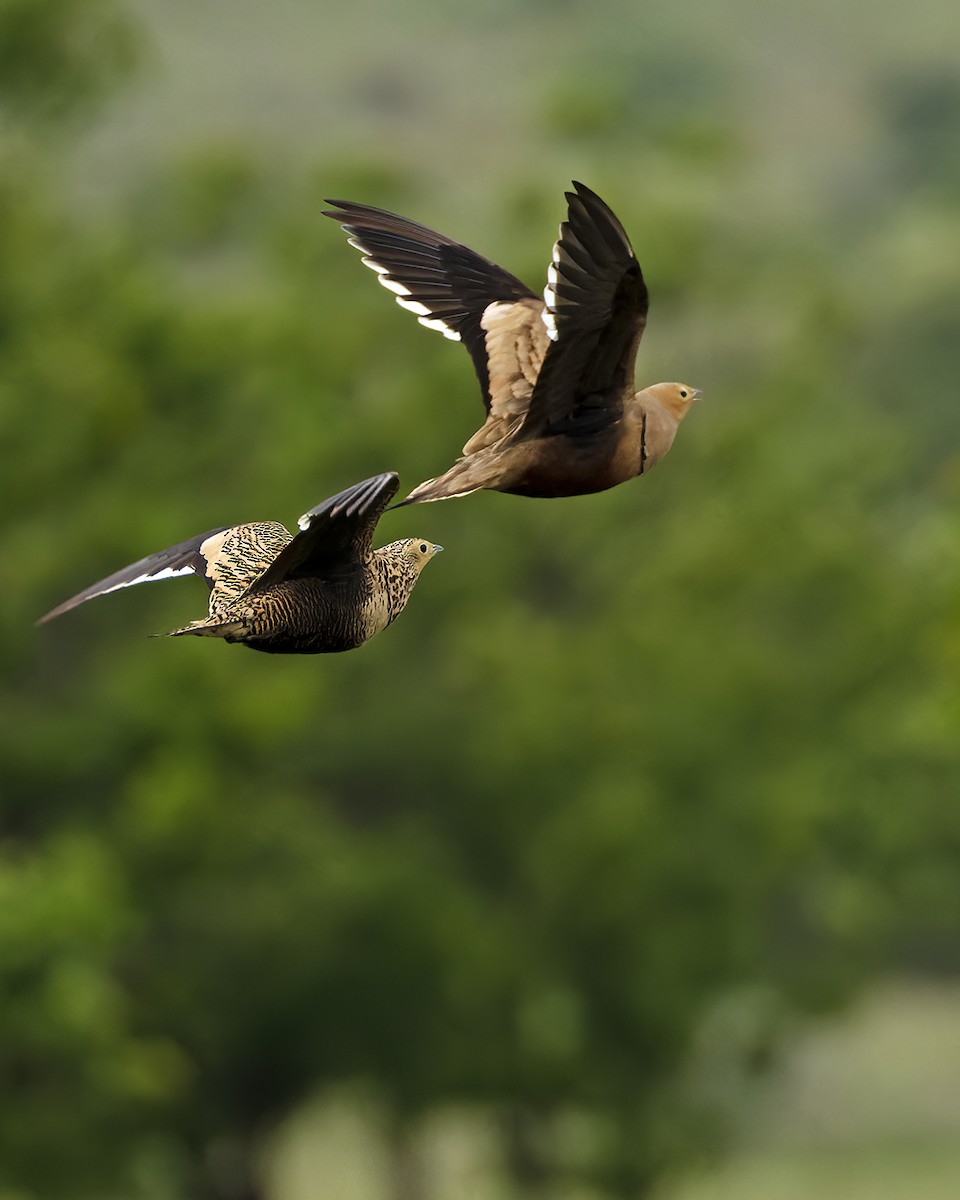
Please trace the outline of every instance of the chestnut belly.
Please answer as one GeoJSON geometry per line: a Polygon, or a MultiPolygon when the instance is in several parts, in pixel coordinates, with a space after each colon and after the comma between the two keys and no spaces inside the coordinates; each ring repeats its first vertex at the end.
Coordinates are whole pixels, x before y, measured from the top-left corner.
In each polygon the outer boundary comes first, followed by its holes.
{"type": "Polygon", "coordinates": [[[523,496],[545,498],[588,494],[606,490],[642,473],[643,459],[640,445],[615,436],[585,439],[573,439],[562,435],[543,438],[519,445],[512,450],[516,458],[498,490],[523,496]]]}

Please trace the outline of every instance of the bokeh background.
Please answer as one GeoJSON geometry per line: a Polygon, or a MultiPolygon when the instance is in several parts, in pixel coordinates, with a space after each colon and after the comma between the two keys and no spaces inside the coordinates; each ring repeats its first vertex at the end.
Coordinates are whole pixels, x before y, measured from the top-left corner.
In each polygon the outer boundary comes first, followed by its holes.
{"type": "Polygon", "coordinates": [[[0,914],[0,1194],[4,1200],[460,1200],[946,1200],[960,1194],[960,570],[960,269],[960,16],[952,0],[654,2],[367,0],[332,7],[299,0],[8,0],[0,6],[0,387],[2,620],[0,914]],[[571,178],[608,198],[633,238],[654,299],[637,371],[642,383],[678,377],[705,390],[666,462],[645,480],[577,501],[534,502],[492,493],[386,515],[381,540],[418,533],[447,546],[397,625],[358,652],[326,658],[272,658],[208,641],[146,638],[202,613],[206,594],[193,580],[131,590],[34,631],[35,616],[120,565],[218,523],[295,516],[357,478],[394,468],[408,487],[448,464],[481,415],[468,356],[397,310],[321,211],[326,195],[377,203],[452,233],[539,288],[571,178]]]}

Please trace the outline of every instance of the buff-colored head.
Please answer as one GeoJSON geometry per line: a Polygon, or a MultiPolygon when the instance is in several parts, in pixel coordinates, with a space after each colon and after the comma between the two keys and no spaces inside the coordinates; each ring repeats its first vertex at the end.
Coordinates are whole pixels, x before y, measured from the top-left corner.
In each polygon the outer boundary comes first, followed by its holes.
{"type": "Polygon", "coordinates": [[[661,382],[646,388],[645,392],[656,400],[679,421],[685,416],[691,405],[701,394],[700,390],[679,382],[661,382]]]}
{"type": "Polygon", "coordinates": [[[389,552],[400,559],[418,575],[430,560],[438,553],[442,551],[443,547],[420,538],[408,538],[393,543],[383,548],[385,552],[389,552]]]}

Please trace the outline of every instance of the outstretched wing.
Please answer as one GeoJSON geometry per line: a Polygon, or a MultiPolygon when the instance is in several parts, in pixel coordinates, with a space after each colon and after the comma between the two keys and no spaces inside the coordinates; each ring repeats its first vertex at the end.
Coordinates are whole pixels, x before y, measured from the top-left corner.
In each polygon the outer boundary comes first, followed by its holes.
{"type": "Polygon", "coordinates": [[[575,191],[566,193],[568,217],[561,225],[545,288],[546,320],[552,342],[540,373],[524,426],[524,436],[538,435],[548,429],[594,413],[602,419],[617,416],[624,394],[632,383],[635,358],[646,321],[649,299],[641,270],[622,224],[600,197],[580,183],[574,182],[575,191]]]}
{"type": "Polygon", "coordinates": [[[40,625],[96,597],[141,583],[194,574],[203,579],[211,590],[216,581],[210,567],[216,560],[223,539],[218,536],[232,527],[220,527],[148,556],[120,570],[92,585],[48,612],[35,623],[40,625]]]}
{"type": "Polygon", "coordinates": [[[280,552],[269,566],[247,589],[248,594],[263,591],[281,580],[334,575],[348,571],[362,564],[370,552],[374,532],[380,517],[399,486],[398,474],[391,472],[371,477],[326,500],[299,518],[299,531],[280,552]]]}
{"type": "MultiPolygon", "coordinates": [[[[323,213],[341,223],[352,245],[362,252],[364,264],[377,273],[380,283],[395,294],[397,303],[417,315],[421,324],[439,331],[451,340],[462,341],[470,353],[490,416],[508,415],[499,410],[501,398],[506,401],[502,378],[522,374],[513,341],[540,346],[531,355],[542,360],[548,341],[543,323],[544,304],[537,295],[509,272],[452,239],[385,210],[344,201],[328,200],[337,210],[323,213]],[[488,322],[483,319],[493,305],[496,311],[497,336],[491,341],[488,322]],[[502,335],[509,328],[511,339],[502,335]]],[[[524,411],[533,385],[529,385],[524,400],[524,411]]]]}

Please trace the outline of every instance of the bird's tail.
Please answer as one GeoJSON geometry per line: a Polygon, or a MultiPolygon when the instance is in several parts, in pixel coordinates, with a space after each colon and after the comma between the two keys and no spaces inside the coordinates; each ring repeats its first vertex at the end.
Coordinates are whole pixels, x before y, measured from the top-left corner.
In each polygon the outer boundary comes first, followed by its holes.
{"type": "Polygon", "coordinates": [[[195,636],[223,638],[227,640],[234,640],[243,634],[247,628],[242,621],[218,621],[208,618],[191,622],[187,625],[160,636],[169,636],[174,637],[191,635],[195,636]]]}
{"type": "Polygon", "coordinates": [[[482,452],[461,459],[442,475],[425,481],[413,489],[405,499],[391,507],[396,508],[417,503],[425,503],[465,496],[477,491],[497,486],[499,473],[496,458],[491,456],[489,463],[482,452]]]}
{"type": "Polygon", "coordinates": [[[418,503],[428,503],[468,495],[481,489],[480,485],[464,487],[460,484],[449,482],[442,477],[437,479],[426,481],[414,488],[405,499],[391,506],[391,510],[418,503]]]}

